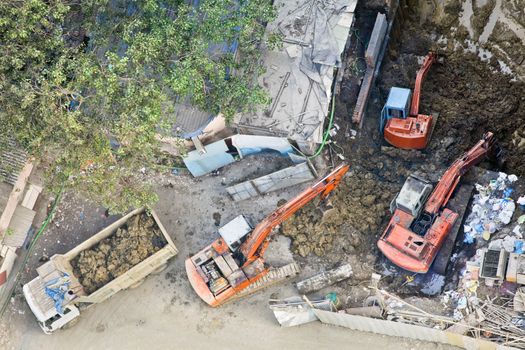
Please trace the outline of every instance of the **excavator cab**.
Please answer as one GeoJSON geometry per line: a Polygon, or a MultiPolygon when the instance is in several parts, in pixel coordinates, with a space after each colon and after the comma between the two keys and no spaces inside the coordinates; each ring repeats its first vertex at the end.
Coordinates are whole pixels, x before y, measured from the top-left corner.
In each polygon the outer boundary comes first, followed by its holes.
{"type": "Polygon", "coordinates": [[[388,96],[387,101],[384,106],[381,113],[380,130],[381,134],[383,134],[387,121],[393,118],[400,119],[406,119],[409,114],[409,110],[411,101],[411,90],[406,88],[392,87],[390,91],[388,96]]]}
{"type": "Polygon", "coordinates": [[[390,209],[393,214],[396,209],[399,209],[409,214],[414,217],[418,217],[433,188],[431,183],[417,176],[412,174],[406,180],[401,190],[392,202],[390,206],[390,209]]]}

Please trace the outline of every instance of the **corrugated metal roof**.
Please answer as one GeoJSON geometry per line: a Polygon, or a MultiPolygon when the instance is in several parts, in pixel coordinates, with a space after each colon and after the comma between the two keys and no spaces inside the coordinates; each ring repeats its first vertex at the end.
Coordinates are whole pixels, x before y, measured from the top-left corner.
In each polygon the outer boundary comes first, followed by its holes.
{"type": "Polygon", "coordinates": [[[247,181],[231,186],[226,189],[235,201],[243,200],[295,185],[309,181],[315,178],[315,177],[306,161],[305,163],[298,164],[255,179],[247,181]]]}
{"type": "Polygon", "coordinates": [[[18,146],[14,140],[8,140],[0,143],[0,179],[5,182],[14,185],[17,179],[19,174],[26,162],[27,158],[27,153],[22,149],[18,146]]]}
{"type": "Polygon", "coordinates": [[[473,338],[468,336],[426,327],[385,320],[376,319],[360,316],[327,311],[316,309],[312,309],[315,314],[322,323],[343,327],[355,330],[380,334],[396,337],[402,337],[457,346],[467,349],[480,349],[495,350],[512,349],[512,348],[482,339],[473,338]]]}
{"type": "Polygon", "coordinates": [[[172,136],[189,139],[192,137],[200,135],[204,129],[215,117],[211,113],[203,111],[197,108],[187,104],[175,104],[175,110],[174,115],[175,119],[172,128],[172,136]]]}
{"type": "Polygon", "coordinates": [[[9,224],[9,229],[12,229],[6,233],[4,237],[3,244],[12,247],[21,247],[25,241],[29,230],[31,227],[34,218],[37,212],[19,205],[17,207],[9,224]]]}

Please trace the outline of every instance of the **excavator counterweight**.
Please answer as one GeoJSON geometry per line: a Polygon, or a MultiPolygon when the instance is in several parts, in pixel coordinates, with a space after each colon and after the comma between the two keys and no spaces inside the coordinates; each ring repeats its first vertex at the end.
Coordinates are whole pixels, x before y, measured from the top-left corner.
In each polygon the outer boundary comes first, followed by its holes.
{"type": "Polygon", "coordinates": [[[271,283],[272,279],[282,279],[295,271],[295,267],[289,264],[281,269],[270,269],[264,262],[263,255],[270,241],[271,234],[276,227],[317,196],[324,200],[339,183],[350,166],[342,164],[313,185],[269,215],[252,230],[248,222],[242,215],[237,217],[218,231],[221,237],[196,254],[186,260],[185,265],[188,278],[195,292],[209,305],[215,307],[248,293],[263,288],[265,283],[271,283]]]}
{"type": "Polygon", "coordinates": [[[394,264],[406,270],[417,273],[427,273],[436,256],[458,217],[457,213],[445,207],[459,183],[462,176],[471,168],[489,156],[494,156],[497,149],[492,132],[487,132],[478,143],[454,162],[445,172],[431,193],[431,187],[430,183],[414,176],[410,176],[393,203],[392,209],[393,215],[378,243],[379,250],[394,264]]]}

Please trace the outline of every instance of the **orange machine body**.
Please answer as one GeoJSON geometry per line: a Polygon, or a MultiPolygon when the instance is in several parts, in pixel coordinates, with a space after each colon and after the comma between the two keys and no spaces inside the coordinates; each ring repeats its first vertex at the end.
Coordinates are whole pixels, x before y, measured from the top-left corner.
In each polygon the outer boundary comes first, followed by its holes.
{"type": "Polygon", "coordinates": [[[338,185],[344,175],[349,169],[349,165],[341,165],[325,177],[269,215],[250,232],[240,236],[238,245],[227,242],[222,236],[196,254],[186,260],[185,264],[187,275],[192,286],[201,299],[211,306],[216,307],[226,302],[236,295],[267,274],[269,270],[263,259],[263,255],[270,241],[271,233],[275,228],[318,195],[323,199],[338,185]]]}
{"type": "Polygon", "coordinates": [[[458,214],[445,207],[458,184],[462,175],[472,167],[496,150],[493,133],[487,132],[479,142],[470,150],[454,162],[443,175],[425,203],[422,211],[407,210],[408,206],[401,203],[398,199],[411,198],[413,203],[419,203],[412,198],[417,194],[408,195],[403,193],[404,187],[396,199],[396,208],[389,222],[378,243],[378,248],[392,263],[406,270],[417,273],[427,273],[447,236],[458,217],[458,214]]]}
{"type": "Polygon", "coordinates": [[[396,147],[403,149],[425,149],[430,139],[433,122],[433,117],[429,115],[419,115],[415,117],[409,117],[405,119],[397,118],[389,119],[384,130],[384,137],[387,142],[396,147]]]}
{"type": "Polygon", "coordinates": [[[425,58],[422,66],[417,75],[412,99],[410,90],[396,87],[391,88],[387,101],[381,113],[381,120],[380,127],[386,141],[396,147],[404,149],[424,149],[429,143],[433,127],[435,122],[434,118],[430,115],[419,114],[419,104],[423,80],[437,56],[434,52],[430,52],[425,58]]]}

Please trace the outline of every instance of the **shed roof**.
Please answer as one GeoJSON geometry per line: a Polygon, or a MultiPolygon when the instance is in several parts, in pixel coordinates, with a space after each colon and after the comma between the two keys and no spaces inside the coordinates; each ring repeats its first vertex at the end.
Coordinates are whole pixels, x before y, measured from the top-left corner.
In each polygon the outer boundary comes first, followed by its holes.
{"type": "Polygon", "coordinates": [[[324,120],[328,114],[335,68],[341,66],[341,59],[353,21],[357,0],[340,0],[316,2],[309,0],[299,0],[295,1],[278,0],[274,3],[278,11],[277,19],[267,25],[267,31],[281,33],[284,38],[284,47],[271,51],[263,47],[263,63],[266,72],[259,78],[259,82],[272,98],[272,104],[267,108],[258,110],[254,113],[237,116],[234,122],[242,132],[251,132],[257,134],[285,136],[297,141],[320,143],[322,138],[324,120]]]}

